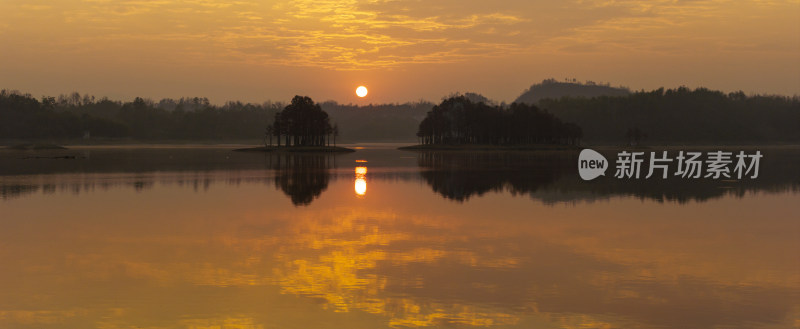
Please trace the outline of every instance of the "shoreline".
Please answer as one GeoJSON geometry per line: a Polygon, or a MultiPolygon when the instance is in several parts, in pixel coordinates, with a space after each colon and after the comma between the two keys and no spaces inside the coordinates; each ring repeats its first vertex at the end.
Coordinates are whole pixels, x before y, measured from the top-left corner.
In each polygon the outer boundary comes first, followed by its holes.
{"type": "Polygon", "coordinates": [[[349,153],[357,151],[353,149],[335,146],[296,146],[288,147],[284,146],[280,147],[274,146],[259,146],[261,147],[240,148],[231,150],[235,152],[265,152],[288,153],[300,153],[298,152],[307,153],[349,153]]]}
{"type": "Polygon", "coordinates": [[[722,144],[718,145],[700,144],[667,144],[661,145],[655,144],[633,146],[597,144],[599,145],[583,145],[579,146],[563,145],[413,145],[398,147],[397,150],[410,151],[579,151],[585,149],[591,149],[597,151],[652,151],[675,150],[728,150],[732,149],[743,150],[774,149],[795,149],[800,148],[800,145],[794,144],[771,144],[749,145],[730,145],[722,144]]]}
{"type": "Polygon", "coordinates": [[[27,143],[23,144],[19,144],[7,146],[4,148],[10,150],[25,151],[33,151],[56,150],[67,150],[68,148],[60,145],[45,143],[27,143]]]}
{"type": "Polygon", "coordinates": [[[414,145],[399,147],[396,149],[407,151],[575,151],[583,149],[579,146],[569,145],[495,145],[479,144],[443,145],[433,145],[427,144],[423,145],[417,144],[419,145],[414,145]]]}

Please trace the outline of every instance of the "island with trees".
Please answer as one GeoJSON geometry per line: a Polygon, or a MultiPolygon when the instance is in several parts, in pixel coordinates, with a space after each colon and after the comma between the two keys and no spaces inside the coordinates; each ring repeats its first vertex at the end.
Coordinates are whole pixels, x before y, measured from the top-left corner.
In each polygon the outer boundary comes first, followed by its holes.
{"type": "Polygon", "coordinates": [[[264,138],[264,147],[258,147],[238,149],[234,151],[259,152],[287,151],[292,152],[353,152],[354,150],[336,146],[336,138],[339,132],[336,126],[331,126],[328,114],[308,96],[295,96],[290,103],[281,111],[275,114],[275,118],[272,124],[266,126],[264,138]],[[273,137],[277,144],[273,145],[273,137]]]}
{"type": "Polygon", "coordinates": [[[528,150],[551,149],[576,149],[584,134],[578,125],[562,121],[546,110],[541,110],[536,106],[523,103],[514,103],[507,107],[491,105],[483,101],[475,101],[466,95],[456,95],[446,99],[440,104],[433,107],[419,125],[417,136],[421,144],[400,148],[410,150],[447,150],[460,149],[467,150],[490,149],[513,149],[528,150]]]}

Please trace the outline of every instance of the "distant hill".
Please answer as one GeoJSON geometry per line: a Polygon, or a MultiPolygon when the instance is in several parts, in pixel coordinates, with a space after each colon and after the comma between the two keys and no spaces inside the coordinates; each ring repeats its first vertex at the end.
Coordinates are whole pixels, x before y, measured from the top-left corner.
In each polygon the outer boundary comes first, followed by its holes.
{"type": "Polygon", "coordinates": [[[545,79],[541,83],[533,85],[514,101],[518,103],[537,104],[540,100],[545,98],[556,99],[567,96],[572,97],[584,97],[589,98],[601,96],[625,96],[630,94],[630,90],[623,87],[612,87],[607,84],[599,84],[589,81],[582,83],[575,80],[563,82],[559,82],[554,79],[545,79]]]}

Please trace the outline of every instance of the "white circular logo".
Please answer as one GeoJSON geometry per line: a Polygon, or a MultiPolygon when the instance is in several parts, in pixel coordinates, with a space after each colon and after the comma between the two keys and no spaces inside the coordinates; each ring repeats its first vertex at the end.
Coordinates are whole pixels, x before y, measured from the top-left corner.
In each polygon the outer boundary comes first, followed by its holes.
{"type": "Polygon", "coordinates": [[[603,155],[591,149],[583,149],[579,155],[578,164],[579,175],[584,180],[592,180],[604,174],[608,167],[608,161],[603,155]]]}

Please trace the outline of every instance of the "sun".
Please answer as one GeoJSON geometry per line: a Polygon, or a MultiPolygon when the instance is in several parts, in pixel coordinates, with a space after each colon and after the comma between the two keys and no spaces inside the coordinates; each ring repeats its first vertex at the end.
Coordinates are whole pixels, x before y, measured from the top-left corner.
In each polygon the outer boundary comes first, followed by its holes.
{"type": "Polygon", "coordinates": [[[356,88],[356,93],[358,97],[365,97],[368,93],[368,91],[366,87],[364,86],[360,86],[356,88]]]}

